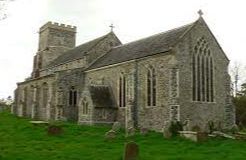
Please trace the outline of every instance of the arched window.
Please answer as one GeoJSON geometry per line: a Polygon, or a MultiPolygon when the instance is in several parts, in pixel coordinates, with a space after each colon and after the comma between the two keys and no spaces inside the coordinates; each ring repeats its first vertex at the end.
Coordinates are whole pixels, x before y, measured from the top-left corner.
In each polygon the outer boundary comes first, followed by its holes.
{"type": "Polygon", "coordinates": [[[46,108],[48,101],[48,87],[47,83],[43,83],[42,88],[42,107],[45,108],[46,108]]]}
{"type": "Polygon", "coordinates": [[[85,97],[82,101],[82,114],[87,115],[88,113],[88,102],[86,98],[85,97]]]}
{"type": "Polygon", "coordinates": [[[197,41],[197,43],[194,48],[192,56],[192,97],[193,101],[212,102],[214,101],[214,94],[213,75],[214,73],[213,58],[211,54],[210,47],[209,49],[208,44],[204,38],[204,36],[197,41]]]}
{"type": "Polygon", "coordinates": [[[23,91],[23,102],[22,115],[25,116],[27,115],[27,107],[28,93],[28,89],[26,86],[23,91]]]}
{"type": "Polygon", "coordinates": [[[76,91],[74,86],[72,86],[69,92],[69,105],[72,106],[76,106],[77,104],[77,91],[76,91]]]}
{"type": "Polygon", "coordinates": [[[126,105],[126,80],[125,76],[121,73],[120,77],[119,78],[119,106],[121,107],[125,107],[126,105]]]}
{"type": "Polygon", "coordinates": [[[150,106],[156,106],[156,76],[155,69],[153,67],[149,67],[147,73],[147,105],[150,106]]]}

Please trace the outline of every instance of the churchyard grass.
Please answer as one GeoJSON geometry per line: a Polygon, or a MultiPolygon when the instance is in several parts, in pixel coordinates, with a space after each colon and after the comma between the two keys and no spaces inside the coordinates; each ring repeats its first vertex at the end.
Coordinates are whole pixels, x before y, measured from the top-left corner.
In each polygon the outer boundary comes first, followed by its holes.
{"type": "Polygon", "coordinates": [[[144,136],[137,133],[136,135],[130,138],[125,138],[122,130],[113,141],[109,141],[105,140],[104,136],[107,131],[110,130],[110,126],[81,126],[71,123],[64,123],[60,124],[63,129],[63,134],[56,136],[51,136],[47,134],[47,125],[40,125],[36,126],[30,123],[29,124],[30,119],[19,118],[7,112],[2,112],[0,115],[0,160],[71,160],[118,160],[122,159],[125,142],[133,140],[139,145],[140,157],[141,160],[198,160],[221,160],[219,159],[228,160],[246,159],[246,142],[226,139],[211,139],[206,142],[197,143],[180,138],[164,139],[161,133],[151,132],[144,136]]]}

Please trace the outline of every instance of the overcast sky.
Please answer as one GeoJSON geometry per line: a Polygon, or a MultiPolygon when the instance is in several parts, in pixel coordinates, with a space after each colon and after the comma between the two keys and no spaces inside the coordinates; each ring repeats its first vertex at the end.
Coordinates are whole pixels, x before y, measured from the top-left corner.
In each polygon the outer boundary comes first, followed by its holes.
{"type": "Polygon", "coordinates": [[[246,41],[246,0],[16,0],[4,6],[4,12],[8,14],[8,18],[0,21],[0,98],[5,98],[10,95],[12,96],[13,92],[16,87],[16,82],[20,82],[30,75],[32,70],[33,58],[37,50],[38,44],[38,28],[48,21],[53,21],[77,26],[77,45],[105,34],[110,31],[109,25],[112,23],[116,26],[114,30],[116,34],[123,43],[129,42],[141,38],[195,21],[198,17],[197,10],[202,9],[204,13],[203,17],[226,53],[232,63],[238,62],[245,66],[246,62],[246,53],[245,49],[246,41]]]}

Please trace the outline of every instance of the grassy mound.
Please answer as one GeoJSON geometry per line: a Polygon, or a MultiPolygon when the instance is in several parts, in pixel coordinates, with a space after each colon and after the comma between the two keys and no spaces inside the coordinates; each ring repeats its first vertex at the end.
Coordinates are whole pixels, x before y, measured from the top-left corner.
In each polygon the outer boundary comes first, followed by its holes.
{"type": "Polygon", "coordinates": [[[152,132],[144,136],[137,134],[130,139],[126,139],[123,133],[118,134],[116,139],[112,141],[106,141],[104,137],[105,133],[111,128],[107,126],[81,126],[70,123],[62,123],[63,134],[56,136],[51,136],[47,134],[47,126],[37,126],[30,124],[28,119],[20,118],[14,116],[6,112],[0,113],[0,160],[56,160],[120,160],[122,157],[125,142],[133,139],[139,146],[140,150],[140,160],[189,160],[198,159],[221,160],[219,159],[228,160],[245,159],[246,155],[246,142],[221,139],[212,140],[202,143],[196,143],[179,138],[168,140],[163,138],[162,134],[158,133],[152,132]]]}

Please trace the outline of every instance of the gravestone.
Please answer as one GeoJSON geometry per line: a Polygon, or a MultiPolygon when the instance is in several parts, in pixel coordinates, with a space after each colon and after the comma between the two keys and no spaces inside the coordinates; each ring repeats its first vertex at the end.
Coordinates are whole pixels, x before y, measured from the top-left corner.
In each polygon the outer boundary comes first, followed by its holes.
{"type": "Polygon", "coordinates": [[[60,126],[55,125],[51,125],[49,126],[47,131],[48,135],[56,136],[57,135],[61,135],[63,132],[62,127],[60,126]]]}
{"type": "Polygon", "coordinates": [[[145,135],[148,134],[149,130],[146,128],[140,128],[140,133],[141,135],[145,135]]]}
{"type": "Polygon", "coordinates": [[[163,137],[166,138],[171,138],[172,136],[172,132],[171,134],[170,127],[171,125],[170,121],[166,121],[164,122],[163,133],[163,137]]]}
{"type": "Polygon", "coordinates": [[[105,137],[107,140],[112,140],[116,138],[116,132],[113,130],[108,130],[110,131],[106,132],[105,137]]]}
{"type": "Polygon", "coordinates": [[[246,133],[241,132],[237,132],[236,134],[235,132],[235,138],[238,140],[246,140],[246,133]]]}
{"type": "Polygon", "coordinates": [[[195,132],[200,132],[201,130],[201,129],[198,125],[194,125],[191,130],[195,132]]]}
{"type": "Polygon", "coordinates": [[[186,131],[191,131],[191,123],[190,119],[187,118],[184,122],[183,126],[183,130],[186,131]]]}
{"type": "Polygon", "coordinates": [[[230,131],[234,134],[240,131],[239,130],[239,129],[237,125],[235,124],[231,127],[230,131]]]}
{"type": "Polygon", "coordinates": [[[138,145],[134,142],[128,142],[127,144],[126,142],[124,156],[123,160],[137,160],[139,156],[139,149],[138,145]]]}
{"type": "Polygon", "coordinates": [[[207,141],[208,139],[208,133],[206,132],[197,132],[197,141],[200,142],[207,141]]]}
{"type": "Polygon", "coordinates": [[[113,123],[112,129],[113,131],[118,132],[120,130],[121,126],[120,122],[117,122],[117,121],[113,123]]]}
{"type": "Polygon", "coordinates": [[[126,136],[131,136],[135,135],[135,129],[132,127],[131,127],[127,129],[126,132],[126,136]]]}
{"type": "Polygon", "coordinates": [[[163,137],[168,139],[172,137],[172,133],[170,132],[169,128],[163,128],[163,137]]]}

